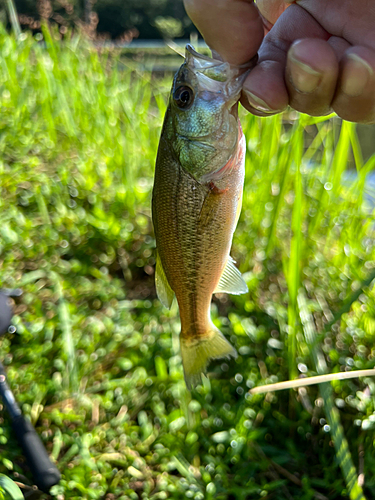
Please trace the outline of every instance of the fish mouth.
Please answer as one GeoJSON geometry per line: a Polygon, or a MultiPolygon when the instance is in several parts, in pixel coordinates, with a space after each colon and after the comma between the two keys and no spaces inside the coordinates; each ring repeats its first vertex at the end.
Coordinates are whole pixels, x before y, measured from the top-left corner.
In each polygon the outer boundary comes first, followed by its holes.
{"type": "Polygon", "coordinates": [[[189,53],[196,60],[200,60],[203,62],[207,62],[211,64],[221,64],[224,62],[217,59],[207,56],[196,51],[192,44],[187,44],[185,48],[186,52],[186,56],[187,58],[189,53]]]}
{"type": "Polygon", "coordinates": [[[206,56],[196,51],[194,47],[190,44],[187,44],[185,48],[185,58],[189,59],[193,58],[197,63],[199,61],[203,68],[204,67],[227,66],[233,70],[241,73],[251,69],[254,67],[258,59],[258,55],[257,54],[248,62],[241,65],[234,65],[224,61],[218,58],[206,56]]]}
{"type": "Polygon", "coordinates": [[[197,78],[199,86],[201,89],[220,93],[225,96],[228,108],[233,107],[239,99],[243,84],[251,69],[256,64],[256,58],[253,58],[250,62],[243,65],[232,65],[227,62],[212,58],[197,52],[191,44],[186,45],[185,60],[186,65],[193,71],[197,78]]]}

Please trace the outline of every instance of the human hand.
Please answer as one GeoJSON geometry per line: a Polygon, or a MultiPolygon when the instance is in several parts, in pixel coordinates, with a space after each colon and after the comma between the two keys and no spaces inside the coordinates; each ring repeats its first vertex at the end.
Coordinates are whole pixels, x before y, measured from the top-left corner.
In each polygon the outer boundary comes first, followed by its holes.
{"type": "Polygon", "coordinates": [[[290,6],[286,0],[257,0],[257,8],[251,0],[184,0],[187,12],[204,37],[208,45],[230,63],[242,64],[250,60],[258,51],[259,61],[244,83],[241,102],[252,113],[261,116],[267,116],[280,112],[289,105],[297,110],[314,116],[323,115],[333,111],[346,120],[367,123],[375,121],[375,4],[370,0],[329,0],[299,0],[290,6]],[[264,30],[269,31],[263,40],[264,30]]]}

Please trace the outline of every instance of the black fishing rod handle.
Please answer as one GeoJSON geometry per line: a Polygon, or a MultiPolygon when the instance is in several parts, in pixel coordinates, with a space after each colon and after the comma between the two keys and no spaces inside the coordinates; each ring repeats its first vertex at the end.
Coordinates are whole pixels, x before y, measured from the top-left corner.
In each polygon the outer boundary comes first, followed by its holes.
{"type": "Polygon", "coordinates": [[[55,485],[59,482],[61,477],[60,473],[56,467],[51,461],[43,444],[31,423],[25,419],[23,415],[20,415],[13,419],[12,424],[18,440],[23,450],[36,484],[40,490],[48,493],[51,487],[55,485]]]}

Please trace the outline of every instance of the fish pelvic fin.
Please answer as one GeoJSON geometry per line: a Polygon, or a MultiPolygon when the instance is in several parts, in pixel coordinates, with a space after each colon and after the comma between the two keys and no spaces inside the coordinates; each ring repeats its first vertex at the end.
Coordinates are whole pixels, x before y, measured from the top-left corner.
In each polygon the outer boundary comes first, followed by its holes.
{"type": "Polygon", "coordinates": [[[166,308],[170,309],[174,297],[174,293],[170,286],[164,271],[159,255],[157,253],[156,263],[155,282],[157,295],[160,301],[166,308]]]}
{"type": "Polygon", "coordinates": [[[187,339],[180,335],[180,343],[182,360],[186,385],[189,391],[201,382],[202,376],[206,371],[207,366],[212,359],[237,357],[237,352],[233,346],[229,343],[221,332],[212,324],[210,329],[204,337],[197,339],[187,339]]]}

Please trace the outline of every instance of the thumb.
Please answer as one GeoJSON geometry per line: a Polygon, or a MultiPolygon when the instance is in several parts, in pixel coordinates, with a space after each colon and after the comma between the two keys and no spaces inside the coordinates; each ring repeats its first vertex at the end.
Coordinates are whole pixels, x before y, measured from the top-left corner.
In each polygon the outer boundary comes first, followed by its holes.
{"type": "Polygon", "coordinates": [[[188,15],[201,33],[206,42],[209,47],[219,53],[223,59],[232,64],[243,64],[247,62],[255,56],[259,48],[262,41],[264,32],[262,20],[257,8],[252,0],[184,0],[184,4],[188,15]]]}

